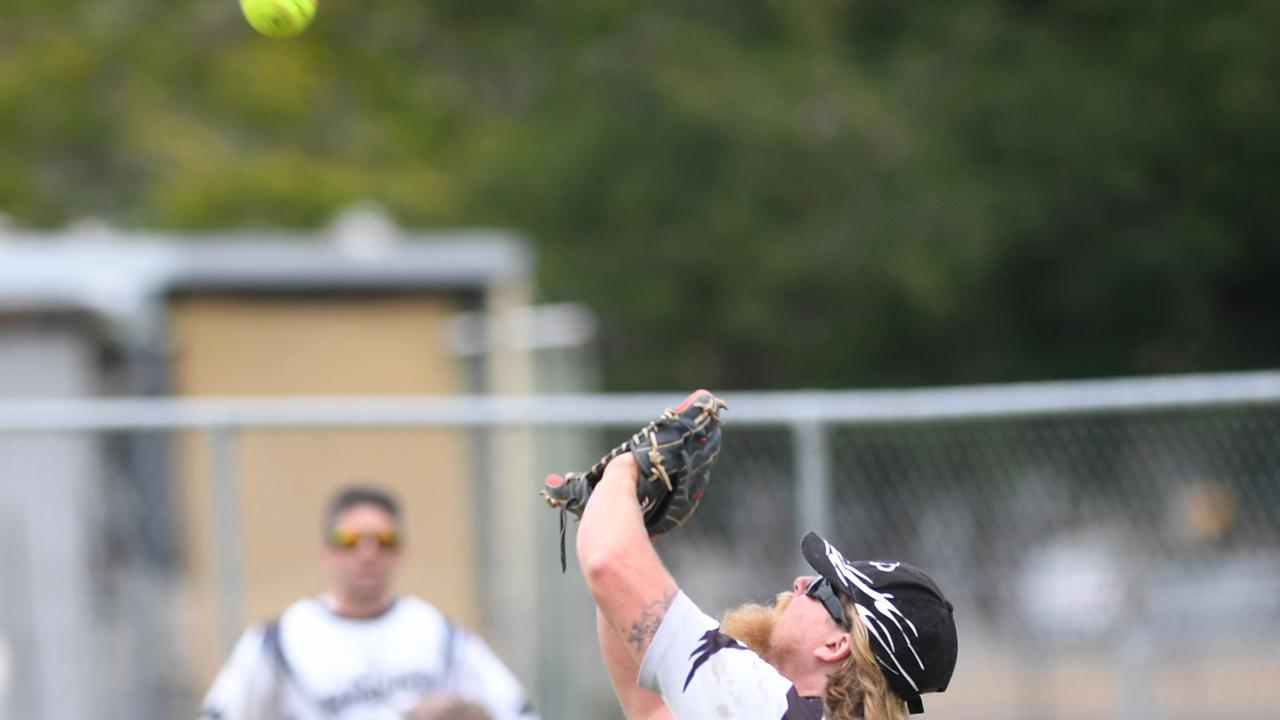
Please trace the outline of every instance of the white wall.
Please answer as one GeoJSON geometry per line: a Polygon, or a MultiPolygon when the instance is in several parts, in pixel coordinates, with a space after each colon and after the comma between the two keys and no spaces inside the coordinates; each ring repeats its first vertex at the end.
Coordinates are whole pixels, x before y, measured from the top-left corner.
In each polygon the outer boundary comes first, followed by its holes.
{"type": "MultiPolygon", "coordinates": [[[[92,705],[98,689],[95,668],[97,637],[93,616],[92,547],[93,510],[99,487],[97,451],[92,437],[53,434],[0,437],[0,589],[0,638],[8,643],[13,658],[8,699],[0,695],[0,717],[29,719],[96,718],[92,705]]],[[[29,326],[0,324],[0,398],[80,397],[93,394],[96,383],[96,350],[91,340],[73,326],[62,328],[48,324],[29,326]]]]}

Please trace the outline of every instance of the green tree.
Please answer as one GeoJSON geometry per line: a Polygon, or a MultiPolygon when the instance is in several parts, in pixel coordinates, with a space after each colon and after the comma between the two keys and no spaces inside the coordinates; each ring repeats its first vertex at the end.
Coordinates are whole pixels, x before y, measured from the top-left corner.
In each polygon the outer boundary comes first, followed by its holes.
{"type": "Polygon", "coordinates": [[[1262,0],[1216,4],[1179,0],[977,0],[940,6],[875,0],[530,1],[500,0],[387,0],[373,5],[322,0],[315,25],[297,40],[271,41],[251,33],[233,2],[12,0],[0,33],[0,208],[19,224],[50,228],[87,213],[139,228],[317,227],[353,200],[373,200],[412,226],[509,225],[527,233],[538,246],[540,296],[590,304],[605,321],[606,382],[610,388],[856,386],[982,381],[1262,367],[1280,353],[1275,272],[1280,265],[1280,208],[1271,198],[1280,178],[1280,5],[1262,0]]]}

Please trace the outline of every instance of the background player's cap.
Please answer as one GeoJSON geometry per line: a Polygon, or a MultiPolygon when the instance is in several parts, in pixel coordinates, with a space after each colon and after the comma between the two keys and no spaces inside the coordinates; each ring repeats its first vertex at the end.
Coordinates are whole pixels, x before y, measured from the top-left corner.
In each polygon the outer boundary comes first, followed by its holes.
{"type": "Polygon", "coordinates": [[[808,563],[834,587],[852,599],[861,622],[867,630],[873,651],[891,688],[906,702],[912,714],[923,712],[921,693],[945,691],[955,667],[958,647],[952,605],[933,581],[922,571],[904,563],[893,561],[849,561],[831,544],[815,533],[809,532],[802,541],[802,553],[808,563]]]}

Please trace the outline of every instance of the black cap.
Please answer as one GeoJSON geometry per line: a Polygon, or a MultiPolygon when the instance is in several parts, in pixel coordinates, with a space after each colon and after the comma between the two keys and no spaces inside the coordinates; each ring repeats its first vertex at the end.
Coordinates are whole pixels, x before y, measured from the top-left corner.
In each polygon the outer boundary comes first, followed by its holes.
{"type": "Polygon", "coordinates": [[[924,712],[920,694],[945,691],[956,664],[958,646],[952,605],[933,581],[921,570],[897,561],[849,561],[831,544],[815,533],[809,532],[802,541],[802,553],[807,562],[824,578],[853,601],[860,621],[867,630],[872,649],[891,688],[907,705],[912,714],[924,712]]]}

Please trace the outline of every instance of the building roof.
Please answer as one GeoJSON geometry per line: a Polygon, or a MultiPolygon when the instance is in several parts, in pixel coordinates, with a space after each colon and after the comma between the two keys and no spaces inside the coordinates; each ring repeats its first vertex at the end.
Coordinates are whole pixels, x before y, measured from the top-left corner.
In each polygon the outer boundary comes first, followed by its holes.
{"type": "Polygon", "coordinates": [[[526,284],[533,262],[524,241],[512,232],[493,230],[459,230],[440,232],[403,232],[374,210],[358,209],[346,213],[328,228],[315,232],[246,231],[195,233],[134,232],[85,223],[61,231],[33,232],[0,230],[0,312],[82,311],[127,325],[149,324],[160,298],[182,291],[340,292],[406,290],[482,291],[491,287],[526,284]]]}

